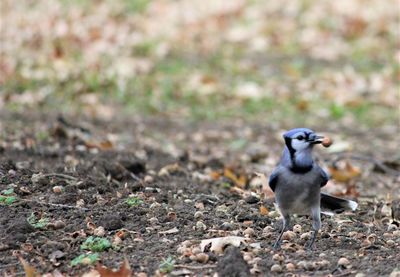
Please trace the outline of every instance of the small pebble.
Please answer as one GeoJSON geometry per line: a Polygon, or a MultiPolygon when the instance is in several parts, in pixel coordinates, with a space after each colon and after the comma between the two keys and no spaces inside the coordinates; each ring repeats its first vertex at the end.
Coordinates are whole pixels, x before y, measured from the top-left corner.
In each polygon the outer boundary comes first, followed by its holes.
{"type": "Polygon", "coordinates": [[[398,229],[398,227],[394,224],[389,224],[387,231],[393,231],[398,229]]]}
{"type": "Polygon", "coordinates": [[[98,227],[93,230],[93,235],[101,237],[105,235],[105,230],[103,226],[100,226],[98,227]]]}
{"type": "Polygon", "coordinates": [[[205,263],[209,260],[209,256],[205,253],[198,253],[198,254],[190,256],[189,258],[193,261],[196,261],[201,263],[205,263]]]}
{"type": "Polygon", "coordinates": [[[367,276],[363,273],[358,273],[353,277],[364,277],[367,276]]]}
{"type": "Polygon", "coordinates": [[[204,231],[208,228],[207,227],[202,221],[197,221],[196,224],[196,230],[200,230],[204,231]]]}
{"type": "Polygon", "coordinates": [[[244,234],[245,235],[251,237],[252,237],[256,234],[255,233],[254,229],[250,228],[248,228],[243,232],[244,234]]]}
{"type": "Polygon", "coordinates": [[[200,247],[195,247],[192,249],[192,253],[196,255],[200,253],[202,253],[202,251],[200,247]]]}
{"type": "Polygon", "coordinates": [[[252,256],[250,253],[246,253],[243,255],[243,259],[247,262],[251,261],[253,257],[252,256]]]}
{"type": "Polygon", "coordinates": [[[298,234],[300,234],[302,232],[302,228],[301,225],[297,224],[293,226],[293,231],[298,234]]]}
{"type": "Polygon", "coordinates": [[[54,186],[52,189],[54,193],[62,193],[63,191],[63,187],[61,186],[54,186]]]}
{"type": "Polygon", "coordinates": [[[271,272],[279,273],[282,272],[282,267],[280,265],[276,264],[274,264],[271,268],[271,272]]]}
{"type": "Polygon", "coordinates": [[[292,231],[287,231],[285,232],[284,232],[282,236],[282,240],[288,240],[290,241],[296,237],[296,233],[292,231]]]}
{"type": "Polygon", "coordinates": [[[203,212],[199,211],[196,211],[194,215],[195,219],[203,219],[204,217],[204,216],[203,212]]]}
{"type": "Polygon", "coordinates": [[[294,271],[295,269],[295,265],[293,263],[290,263],[286,264],[286,270],[289,271],[294,271]]]}
{"type": "Polygon", "coordinates": [[[232,230],[234,229],[234,225],[232,223],[228,222],[223,222],[220,228],[223,230],[227,231],[232,230]]]}
{"type": "Polygon", "coordinates": [[[390,233],[384,233],[383,236],[385,238],[391,238],[393,235],[390,233]]]}
{"type": "Polygon", "coordinates": [[[387,240],[386,243],[388,246],[394,246],[396,244],[395,241],[391,240],[387,240]]]}
{"type": "Polygon", "coordinates": [[[393,235],[396,237],[400,237],[400,230],[395,230],[394,232],[393,230],[393,235]]]}
{"type": "Polygon", "coordinates": [[[297,263],[297,267],[304,269],[306,269],[307,266],[306,261],[301,261],[297,263]]]}
{"type": "Polygon", "coordinates": [[[311,237],[311,235],[308,231],[307,233],[304,233],[299,237],[303,240],[309,240],[311,237]]]}
{"type": "Polygon", "coordinates": [[[321,258],[325,258],[326,256],[326,254],[324,253],[320,253],[319,256],[321,258]]]}
{"type": "Polygon", "coordinates": [[[195,204],[195,208],[200,210],[204,210],[205,209],[204,204],[203,202],[196,202],[195,204]]]}
{"type": "Polygon", "coordinates": [[[338,265],[341,266],[347,267],[350,263],[350,262],[347,258],[343,257],[341,257],[338,261],[338,265]]]}
{"type": "Polygon", "coordinates": [[[285,257],[283,255],[276,253],[278,254],[274,254],[272,258],[273,260],[277,262],[281,262],[285,260],[285,257]]]}
{"type": "Polygon", "coordinates": [[[147,174],[144,178],[144,182],[146,183],[150,183],[154,181],[154,178],[152,176],[148,175],[147,174]]]}
{"type": "Polygon", "coordinates": [[[153,217],[149,219],[149,222],[153,225],[155,225],[159,223],[159,220],[155,217],[153,217]]]}
{"type": "Polygon", "coordinates": [[[157,202],[155,202],[151,204],[149,208],[152,209],[157,209],[162,206],[161,205],[161,204],[157,202]]]}
{"type": "Polygon", "coordinates": [[[316,263],[317,267],[321,269],[322,269],[326,268],[330,266],[330,262],[327,260],[322,260],[317,262],[316,263]]]}

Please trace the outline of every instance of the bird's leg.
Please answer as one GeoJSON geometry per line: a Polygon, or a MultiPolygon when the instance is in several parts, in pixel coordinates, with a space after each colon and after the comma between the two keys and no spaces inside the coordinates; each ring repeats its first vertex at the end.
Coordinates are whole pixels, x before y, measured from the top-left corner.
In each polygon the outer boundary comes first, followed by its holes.
{"type": "Polygon", "coordinates": [[[290,223],[290,216],[287,214],[286,214],[282,216],[282,228],[280,233],[278,237],[273,246],[274,249],[279,249],[281,244],[281,240],[284,232],[289,229],[290,223]]]}
{"type": "Polygon", "coordinates": [[[318,206],[319,207],[312,208],[311,212],[312,216],[312,221],[313,219],[312,225],[313,231],[311,239],[309,243],[306,247],[308,249],[312,249],[319,231],[321,224],[320,207],[318,206]]]}

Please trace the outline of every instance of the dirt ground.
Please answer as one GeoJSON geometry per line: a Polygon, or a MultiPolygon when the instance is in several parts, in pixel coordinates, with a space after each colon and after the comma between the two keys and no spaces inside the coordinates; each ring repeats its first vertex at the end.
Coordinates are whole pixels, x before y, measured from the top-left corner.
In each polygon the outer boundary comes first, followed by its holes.
{"type": "Polygon", "coordinates": [[[310,221],[303,217],[297,217],[295,231],[287,233],[282,249],[274,251],[272,245],[279,231],[280,221],[270,195],[261,185],[254,172],[264,172],[268,175],[278,160],[282,148],[281,129],[261,123],[249,124],[241,121],[192,123],[162,119],[133,117],[118,121],[107,122],[78,118],[35,114],[28,116],[6,113],[1,113],[0,160],[0,190],[4,196],[14,196],[14,202],[0,204],[0,275],[25,275],[17,256],[21,256],[40,273],[51,273],[55,271],[74,276],[88,272],[93,265],[79,264],[73,267],[70,262],[81,254],[91,253],[81,247],[89,236],[104,237],[112,243],[112,247],[98,253],[101,263],[110,268],[118,268],[126,257],[133,272],[139,276],[148,276],[168,274],[172,276],[212,276],[217,272],[222,276],[274,275],[287,276],[390,276],[396,276],[395,269],[400,270],[400,253],[399,202],[395,201],[399,194],[399,164],[398,142],[393,140],[393,130],[383,127],[377,130],[347,128],[343,126],[331,126],[329,130],[313,126],[315,130],[328,133],[338,140],[343,150],[334,153],[318,148],[316,153],[321,163],[329,167],[336,163],[341,167],[345,156],[348,162],[339,174],[344,180],[331,182],[328,189],[359,201],[359,209],[354,213],[346,213],[333,217],[323,216],[322,228],[313,251],[303,250],[309,236],[310,221]],[[198,247],[202,240],[228,236],[246,238],[238,247],[226,246],[222,254],[198,247]]]}

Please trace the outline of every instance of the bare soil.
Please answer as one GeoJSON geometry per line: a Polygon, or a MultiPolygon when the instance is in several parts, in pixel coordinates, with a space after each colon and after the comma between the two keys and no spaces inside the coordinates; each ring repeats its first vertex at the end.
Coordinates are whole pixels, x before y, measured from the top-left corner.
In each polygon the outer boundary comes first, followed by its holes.
{"type": "MultiPolygon", "coordinates": [[[[370,276],[387,276],[400,265],[400,239],[398,222],[392,218],[391,201],[398,195],[399,179],[392,173],[399,169],[394,159],[395,145],[384,143],[390,133],[378,129],[373,143],[386,146],[379,151],[367,143],[370,130],[359,130],[358,134],[339,125],[336,130],[322,130],[335,133],[340,129],[355,146],[353,152],[385,162],[392,172],[382,172],[373,162],[363,161],[354,163],[362,168],[362,175],[351,182],[358,192],[359,209],[354,213],[347,213],[332,217],[324,216],[321,230],[314,251],[303,250],[307,239],[301,238],[301,234],[310,231],[310,221],[302,216],[294,220],[302,226],[302,232],[285,242],[281,250],[274,251],[271,246],[279,231],[280,223],[271,199],[261,197],[251,183],[254,171],[269,171],[278,160],[282,145],[279,137],[280,129],[258,123],[251,124],[239,121],[232,123],[221,122],[191,123],[161,119],[132,118],[111,122],[104,122],[71,117],[60,118],[56,116],[35,114],[28,116],[2,113],[1,118],[2,136],[0,140],[0,192],[13,187],[16,201],[10,205],[0,204],[0,272],[20,275],[24,272],[15,254],[20,254],[42,274],[57,270],[68,275],[79,275],[90,270],[90,265],[71,266],[71,261],[76,257],[89,251],[79,248],[87,237],[93,234],[95,228],[102,226],[105,230],[104,237],[114,242],[116,233],[122,230],[125,235],[118,246],[100,253],[100,261],[106,266],[117,269],[126,256],[134,273],[145,272],[150,276],[157,274],[161,263],[170,256],[176,263],[171,275],[183,275],[212,276],[216,271],[221,276],[273,275],[352,276],[360,272],[370,276]],[[255,233],[247,232],[252,244],[243,244],[238,248],[228,246],[222,255],[207,252],[208,261],[201,264],[178,252],[181,243],[188,240],[200,241],[204,239],[231,235],[244,236],[244,230],[252,228],[255,233]],[[236,190],[237,184],[222,174],[219,178],[209,178],[214,172],[223,172],[224,168],[230,168],[236,174],[246,176],[245,186],[236,190]],[[32,216],[49,220],[45,227],[34,227],[27,219],[32,216]],[[133,195],[142,201],[133,207],[125,201],[133,195]],[[338,260],[343,257],[349,260],[349,265],[339,265],[338,260]],[[260,213],[260,206],[264,206],[270,213],[260,213]],[[290,262],[295,266],[291,272],[286,267],[290,262]],[[275,268],[271,273],[271,266],[279,264],[282,270],[275,268]]],[[[334,155],[318,150],[320,160],[328,164],[334,160],[334,155]]]]}

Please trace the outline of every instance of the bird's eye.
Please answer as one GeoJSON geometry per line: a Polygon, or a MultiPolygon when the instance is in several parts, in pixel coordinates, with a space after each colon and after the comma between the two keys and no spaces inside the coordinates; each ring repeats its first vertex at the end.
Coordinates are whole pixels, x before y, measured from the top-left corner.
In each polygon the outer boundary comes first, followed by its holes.
{"type": "Polygon", "coordinates": [[[299,140],[303,140],[304,138],[305,137],[301,135],[296,138],[299,140]]]}

